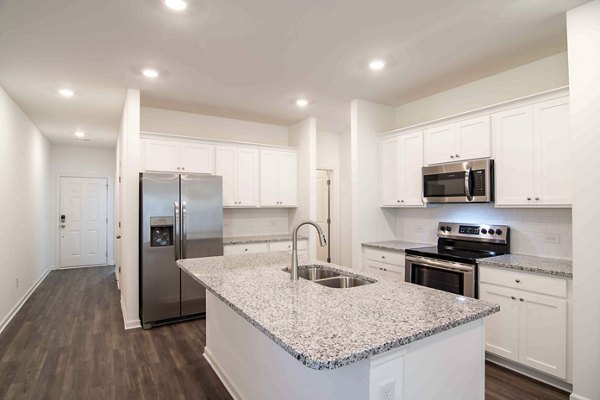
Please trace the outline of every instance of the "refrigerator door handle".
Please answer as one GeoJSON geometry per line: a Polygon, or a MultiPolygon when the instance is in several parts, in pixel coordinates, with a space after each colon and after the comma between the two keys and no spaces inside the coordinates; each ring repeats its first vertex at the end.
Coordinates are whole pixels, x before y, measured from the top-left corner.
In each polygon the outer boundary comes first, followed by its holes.
{"type": "Polygon", "coordinates": [[[174,236],[174,244],[175,260],[179,260],[181,258],[180,255],[180,247],[179,232],[180,228],[179,223],[179,204],[176,200],[174,203],[174,236]]]}
{"type": "Polygon", "coordinates": [[[186,203],[184,200],[182,203],[182,215],[181,236],[181,243],[182,251],[181,249],[182,258],[184,259],[186,258],[186,254],[187,230],[187,210],[186,203]]]}

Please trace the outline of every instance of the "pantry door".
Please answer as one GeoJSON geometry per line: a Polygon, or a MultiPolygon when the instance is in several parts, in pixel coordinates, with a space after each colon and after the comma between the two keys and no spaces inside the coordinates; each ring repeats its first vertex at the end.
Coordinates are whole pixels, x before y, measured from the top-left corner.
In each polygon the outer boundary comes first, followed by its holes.
{"type": "Polygon", "coordinates": [[[108,184],[106,178],[60,177],[60,203],[58,219],[60,236],[59,244],[60,250],[60,267],[107,265],[107,204],[108,184]]]}

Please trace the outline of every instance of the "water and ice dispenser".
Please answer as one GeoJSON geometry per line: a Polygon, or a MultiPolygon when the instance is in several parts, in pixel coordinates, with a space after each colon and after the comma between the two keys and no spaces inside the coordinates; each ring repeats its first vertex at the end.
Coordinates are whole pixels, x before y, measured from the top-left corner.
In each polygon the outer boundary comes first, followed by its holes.
{"type": "Polygon", "coordinates": [[[150,247],[156,247],[173,246],[173,217],[150,217],[150,247]]]}

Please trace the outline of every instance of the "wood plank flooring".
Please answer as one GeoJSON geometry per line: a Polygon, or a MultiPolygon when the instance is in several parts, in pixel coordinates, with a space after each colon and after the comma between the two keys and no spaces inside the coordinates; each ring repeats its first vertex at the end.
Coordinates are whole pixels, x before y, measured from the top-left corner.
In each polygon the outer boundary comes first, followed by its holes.
{"type": "MultiPolygon", "coordinates": [[[[112,267],[102,267],[56,271],[50,273],[0,336],[0,399],[194,399],[227,400],[231,398],[202,355],[205,342],[205,320],[199,320],[146,330],[138,329],[124,331],[118,293],[112,267]]],[[[486,364],[486,400],[567,400],[567,394],[492,364],[486,364]]]]}

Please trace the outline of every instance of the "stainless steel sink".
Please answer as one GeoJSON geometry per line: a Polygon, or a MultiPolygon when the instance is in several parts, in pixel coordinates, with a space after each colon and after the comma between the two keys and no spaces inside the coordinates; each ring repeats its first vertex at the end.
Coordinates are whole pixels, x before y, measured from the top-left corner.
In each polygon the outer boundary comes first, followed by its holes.
{"type": "MultiPolygon", "coordinates": [[[[298,277],[332,288],[348,288],[366,285],[377,282],[373,280],[346,275],[324,266],[316,265],[314,266],[309,266],[299,267],[298,272],[298,277]]],[[[290,267],[288,267],[283,269],[283,271],[290,273],[290,267]]]]}
{"type": "Polygon", "coordinates": [[[349,288],[359,286],[368,285],[374,282],[367,280],[349,276],[339,276],[337,277],[322,279],[315,282],[319,284],[327,287],[336,288],[349,288]]]}
{"type": "MultiPolygon", "coordinates": [[[[312,281],[320,280],[320,279],[336,277],[340,276],[340,273],[333,270],[320,268],[322,267],[312,266],[314,267],[300,268],[298,271],[298,277],[312,281]]],[[[290,273],[290,268],[288,267],[284,269],[284,271],[290,273]]]]}

